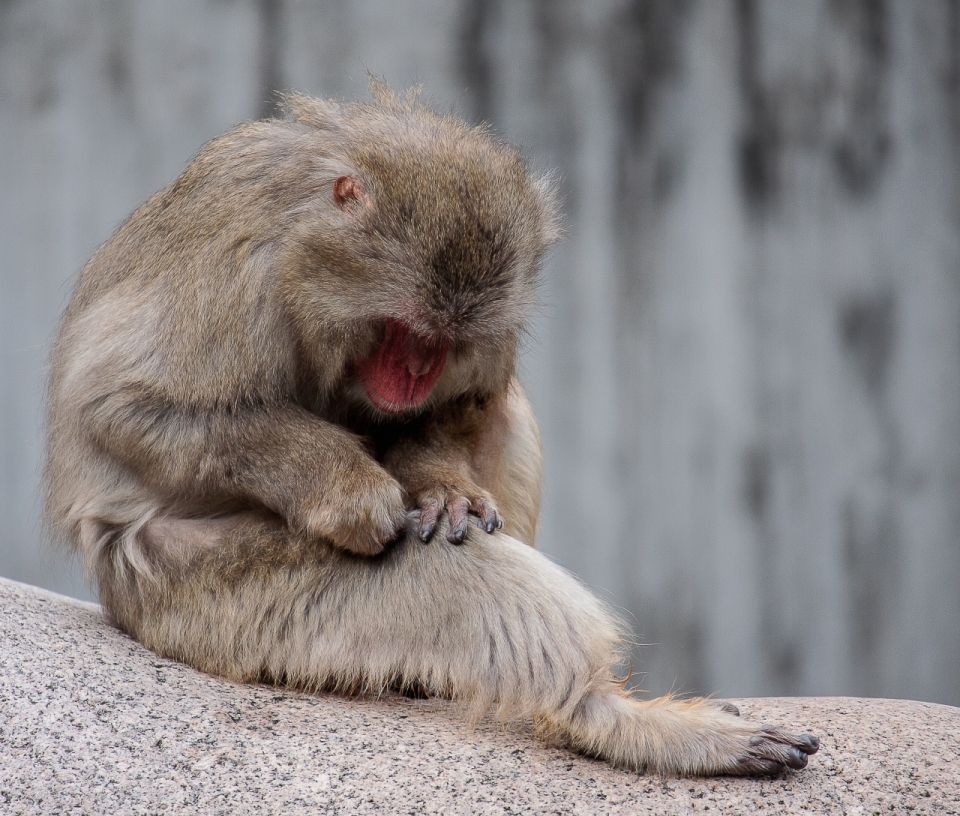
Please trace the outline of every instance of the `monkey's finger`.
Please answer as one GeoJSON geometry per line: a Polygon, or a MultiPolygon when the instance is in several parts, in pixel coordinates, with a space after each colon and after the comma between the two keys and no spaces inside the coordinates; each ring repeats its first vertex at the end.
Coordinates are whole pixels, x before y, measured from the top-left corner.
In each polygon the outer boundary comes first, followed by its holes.
{"type": "Polygon", "coordinates": [[[807,754],[811,754],[816,753],[819,749],[820,744],[818,738],[812,735],[806,733],[797,735],[775,726],[763,725],[760,730],[761,734],[764,738],[791,746],[798,749],[807,754]]]}
{"type": "Polygon", "coordinates": [[[502,528],[503,524],[496,508],[487,500],[481,497],[472,500],[470,504],[470,511],[479,517],[480,521],[480,525],[486,532],[491,534],[497,529],[502,528]]]}
{"type": "Polygon", "coordinates": [[[808,754],[816,753],[819,749],[820,745],[819,739],[812,735],[804,733],[798,736],[794,744],[803,751],[808,754]]]}
{"type": "Polygon", "coordinates": [[[772,776],[777,775],[784,771],[785,767],[783,764],[775,760],[751,755],[748,755],[738,758],[735,773],[747,776],[772,776]]]}
{"type": "Polygon", "coordinates": [[[762,760],[761,765],[770,762],[776,763],[783,767],[798,770],[804,768],[808,761],[808,755],[817,752],[820,740],[808,734],[795,735],[776,727],[765,726],[749,740],[749,746],[746,756],[740,758],[739,763],[744,773],[764,772],[750,769],[758,760],[762,760]]]}
{"type": "Polygon", "coordinates": [[[427,543],[432,537],[442,510],[442,506],[439,501],[432,499],[427,499],[420,503],[421,513],[420,520],[418,525],[417,534],[423,543],[427,543]]]}
{"type": "Polygon", "coordinates": [[[457,544],[462,544],[466,532],[470,503],[466,498],[462,497],[451,500],[447,503],[446,508],[448,514],[449,520],[447,539],[450,543],[457,544]]]}
{"type": "Polygon", "coordinates": [[[757,736],[750,740],[751,754],[760,758],[777,762],[786,767],[801,769],[807,765],[807,754],[799,748],[767,740],[763,737],[757,736]]]}

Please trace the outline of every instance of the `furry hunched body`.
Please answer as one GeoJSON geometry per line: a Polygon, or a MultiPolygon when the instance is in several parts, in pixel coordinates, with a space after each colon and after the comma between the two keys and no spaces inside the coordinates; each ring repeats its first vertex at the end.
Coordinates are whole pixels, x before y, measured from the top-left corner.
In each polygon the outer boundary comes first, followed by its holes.
{"type": "Polygon", "coordinates": [[[769,774],[805,765],[817,739],[743,721],[733,708],[706,700],[634,699],[614,677],[625,628],[586,588],[533,548],[540,500],[541,458],[537,424],[514,373],[517,347],[533,304],[541,257],[558,232],[549,183],[532,175],[517,152],[481,128],[429,111],[412,93],[400,98],[375,81],[372,104],[346,104],[291,95],[284,118],[243,124],[208,143],[182,175],[132,213],[83,269],[54,347],[49,388],[46,515],[52,531],[76,550],[115,624],[154,651],[222,677],[349,693],[412,689],[465,702],[470,714],[528,719],[545,739],[635,770],[687,774],[769,774]]]}

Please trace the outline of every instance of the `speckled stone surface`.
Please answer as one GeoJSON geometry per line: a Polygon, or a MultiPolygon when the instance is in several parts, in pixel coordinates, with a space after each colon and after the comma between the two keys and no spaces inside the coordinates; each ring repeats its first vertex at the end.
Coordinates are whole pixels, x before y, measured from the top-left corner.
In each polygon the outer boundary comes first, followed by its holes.
{"type": "Polygon", "coordinates": [[[776,779],[664,779],[619,771],[599,762],[539,745],[528,733],[485,723],[474,729],[460,720],[453,704],[405,699],[347,700],[229,683],[157,657],[109,626],[97,607],[0,579],[0,812],[4,814],[422,814],[782,814],[960,814],[960,709],[917,702],[842,698],[737,700],[745,716],[817,734],[823,745],[806,770],[776,779]]]}

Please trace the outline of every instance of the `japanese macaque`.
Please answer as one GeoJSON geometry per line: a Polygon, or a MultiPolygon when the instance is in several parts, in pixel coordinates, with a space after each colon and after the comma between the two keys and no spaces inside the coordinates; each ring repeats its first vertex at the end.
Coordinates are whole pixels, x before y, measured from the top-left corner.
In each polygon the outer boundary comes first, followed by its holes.
{"type": "Polygon", "coordinates": [[[588,589],[533,548],[540,502],[541,459],[538,427],[515,374],[516,353],[533,305],[543,253],[557,235],[557,213],[549,181],[533,175],[517,151],[489,134],[374,82],[372,104],[348,104],[290,95],[284,118],[243,124],[208,143],[181,176],[133,212],[83,269],[54,348],[49,392],[46,514],[52,530],[78,552],[106,610],[118,626],[160,654],[227,678],[346,693],[411,689],[464,702],[469,713],[530,720],[546,739],[630,769],[683,774],[770,774],[805,765],[818,740],[743,721],[731,707],[707,700],[635,699],[614,675],[626,637],[623,625],[588,589]]]}

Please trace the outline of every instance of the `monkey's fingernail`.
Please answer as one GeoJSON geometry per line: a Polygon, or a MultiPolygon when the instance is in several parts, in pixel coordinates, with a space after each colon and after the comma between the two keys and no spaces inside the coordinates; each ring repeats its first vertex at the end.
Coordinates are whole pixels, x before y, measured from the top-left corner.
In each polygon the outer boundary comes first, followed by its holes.
{"type": "Polygon", "coordinates": [[[736,706],[728,702],[726,702],[721,705],[721,710],[729,714],[740,717],[740,711],[736,706]]]}
{"type": "Polygon", "coordinates": [[[447,539],[450,543],[459,545],[463,543],[466,530],[462,527],[449,531],[447,539]]]}
{"type": "Polygon", "coordinates": [[[809,754],[816,753],[819,748],[819,739],[816,737],[809,734],[801,734],[798,740],[801,750],[802,750],[809,754]]]}
{"type": "Polygon", "coordinates": [[[428,543],[432,536],[435,528],[435,524],[429,524],[419,530],[419,537],[423,543],[428,543]]]}
{"type": "Polygon", "coordinates": [[[804,768],[808,762],[807,754],[798,748],[791,748],[788,753],[788,757],[786,764],[790,767],[798,770],[804,768]]]}
{"type": "Polygon", "coordinates": [[[498,529],[498,530],[503,528],[503,522],[502,518],[497,520],[496,529],[498,529]]]}
{"type": "Polygon", "coordinates": [[[489,534],[493,534],[494,530],[498,528],[498,525],[493,521],[488,521],[485,527],[485,531],[489,534]]]}

